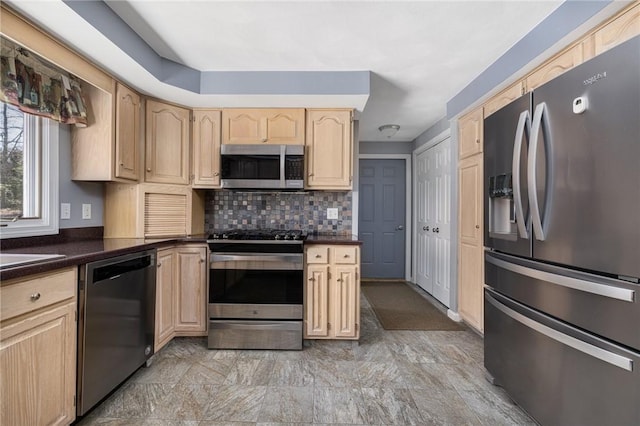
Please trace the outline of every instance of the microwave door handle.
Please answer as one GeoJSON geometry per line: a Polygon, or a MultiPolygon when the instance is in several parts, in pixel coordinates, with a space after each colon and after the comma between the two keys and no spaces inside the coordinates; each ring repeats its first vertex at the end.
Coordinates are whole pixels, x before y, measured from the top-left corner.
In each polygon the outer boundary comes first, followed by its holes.
{"type": "Polygon", "coordinates": [[[514,143],[512,166],[513,195],[515,206],[515,211],[517,226],[521,237],[525,239],[529,239],[528,227],[525,221],[522,202],[520,175],[520,160],[524,135],[526,130],[528,135],[530,128],[530,115],[528,110],[521,112],[519,118],[514,143]]]}
{"type": "Polygon", "coordinates": [[[286,149],[286,145],[281,145],[280,148],[280,188],[286,188],[285,181],[285,169],[286,149]]]}

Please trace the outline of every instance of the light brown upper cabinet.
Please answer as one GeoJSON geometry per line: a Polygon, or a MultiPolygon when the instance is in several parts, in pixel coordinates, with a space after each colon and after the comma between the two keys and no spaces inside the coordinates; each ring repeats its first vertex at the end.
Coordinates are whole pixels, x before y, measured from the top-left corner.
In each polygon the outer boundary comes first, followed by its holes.
{"type": "Polygon", "coordinates": [[[190,111],[186,109],[153,100],[146,100],[146,143],[145,178],[146,182],[189,185],[190,181],[189,165],[190,161],[190,146],[189,142],[190,132],[190,111]]]}
{"type": "Polygon", "coordinates": [[[220,147],[221,131],[220,127],[221,115],[221,110],[193,110],[194,119],[193,128],[193,171],[194,177],[192,186],[196,188],[220,188],[220,147]]]}
{"type": "Polygon", "coordinates": [[[595,32],[594,36],[595,50],[596,55],[601,53],[639,34],[640,34],[640,3],[636,2],[634,6],[595,32]]]}
{"type": "Polygon", "coordinates": [[[138,181],[140,177],[138,164],[139,160],[141,128],[140,115],[141,102],[138,94],[120,83],[114,81],[110,92],[86,83],[82,84],[85,99],[89,110],[88,126],[84,128],[72,127],[72,179],[76,180],[97,181],[138,181]]]}
{"type": "Polygon", "coordinates": [[[462,117],[459,121],[459,158],[462,159],[475,154],[482,152],[483,148],[483,108],[479,108],[462,117]]]}
{"type": "Polygon", "coordinates": [[[352,126],[352,110],[340,110],[310,109],[307,112],[306,159],[306,171],[307,175],[305,188],[311,189],[352,190],[353,143],[352,126]]]}
{"type": "Polygon", "coordinates": [[[305,133],[305,109],[222,109],[222,144],[280,144],[303,145],[305,133]]]}
{"type": "Polygon", "coordinates": [[[135,180],[139,180],[140,123],[140,115],[141,101],[139,95],[125,86],[118,84],[116,94],[116,122],[115,145],[116,167],[116,177],[126,179],[135,180]]]}
{"type": "Polygon", "coordinates": [[[506,105],[510,103],[521,96],[525,93],[525,86],[523,81],[519,81],[497,95],[489,100],[484,106],[484,116],[485,118],[492,114],[506,105]]]}
{"type": "Polygon", "coordinates": [[[530,74],[526,79],[527,90],[529,91],[533,90],[552,79],[582,63],[584,59],[583,50],[583,45],[578,43],[550,60],[530,74]]]}

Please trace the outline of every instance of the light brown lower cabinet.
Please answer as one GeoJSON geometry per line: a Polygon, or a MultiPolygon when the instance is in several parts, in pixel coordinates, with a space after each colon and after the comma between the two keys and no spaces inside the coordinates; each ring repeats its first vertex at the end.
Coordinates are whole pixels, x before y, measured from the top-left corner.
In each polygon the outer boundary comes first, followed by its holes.
{"type": "Polygon", "coordinates": [[[67,425],[75,420],[76,370],[76,307],[77,269],[72,267],[50,273],[16,279],[3,283],[0,292],[2,311],[0,318],[0,396],[1,400],[0,425],[67,425]]]}
{"type": "Polygon", "coordinates": [[[351,245],[313,245],[305,248],[305,260],[306,258],[304,297],[305,304],[304,317],[304,339],[345,339],[358,340],[360,332],[360,307],[359,246],[351,245]]]}
{"type": "Polygon", "coordinates": [[[207,263],[208,249],[206,245],[182,245],[158,250],[157,263],[156,290],[155,337],[154,352],[158,351],[176,336],[204,336],[207,332],[207,303],[208,269],[207,263]]]}

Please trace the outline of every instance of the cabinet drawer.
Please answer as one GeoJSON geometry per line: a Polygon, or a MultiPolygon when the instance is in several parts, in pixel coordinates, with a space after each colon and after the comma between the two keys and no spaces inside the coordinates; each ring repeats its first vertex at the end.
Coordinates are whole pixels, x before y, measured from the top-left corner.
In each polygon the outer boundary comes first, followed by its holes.
{"type": "Polygon", "coordinates": [[[307,248],[307,258],[306,260],[307,264],[323,264],[328,263],[328,247],[324,246],[319,246],[315,247],[311,247],[307,248]]]}
{"type": "Polygon", "coordinates": [[[5,283],[0,289],[0,319],[5,320],[74,297],[76,293],[76,268],[69,268],[63,270],[42,275],[16,279],[10,283],[5,283]]]}
{"type": "Polygon", "coordinates": [[[349,246],[342,247],[335,247],[334,250],[335,256],[334,263],[339,264],[355,264],[357,260],[357,247],[349,246]]]}

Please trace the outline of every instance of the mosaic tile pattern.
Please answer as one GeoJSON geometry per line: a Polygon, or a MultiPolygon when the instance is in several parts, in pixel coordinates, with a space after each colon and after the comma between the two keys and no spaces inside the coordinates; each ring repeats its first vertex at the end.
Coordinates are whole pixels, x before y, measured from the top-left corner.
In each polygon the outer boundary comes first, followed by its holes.
{"type": "Polygon", "coordinates": [[[337,192],[319,191],[297,192],[246,192],[221,190],[223,191],[209,191],[206,195],[205,218],[205,229],[207,233],[229,229],[252,229],[267,228],[301,230],[309,232],[346,234],[350,235],[352,228],[352,192],[337,192]],[[327,208],[338,208],[338,220],[327,219],[327,208]]]}

